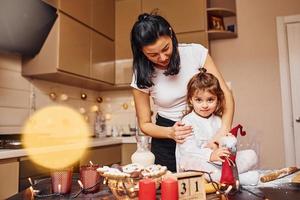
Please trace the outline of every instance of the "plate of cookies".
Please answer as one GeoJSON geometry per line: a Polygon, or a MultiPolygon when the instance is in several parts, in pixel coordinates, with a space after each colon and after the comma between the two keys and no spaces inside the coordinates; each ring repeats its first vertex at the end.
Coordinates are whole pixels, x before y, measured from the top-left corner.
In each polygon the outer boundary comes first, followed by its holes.
{"type": "Polygon", "coordinates": [[[158,189],[162,180],[162,176],[167,173],[167,167],[159,165],[152,165],[145,167],[136,163],[132,163],[134,164],[130,164],[123,166],[116,164],[112,165],[111,167],[107,166],[100,167],[96,170],[100,173],[100,175],[104,177],[104,183],[108,185],[114,196],[118,199],[130,199],[138,197],[139,185],[139,181],[145,178],[149,178],[155,181],[157,190],[158,189]]]}

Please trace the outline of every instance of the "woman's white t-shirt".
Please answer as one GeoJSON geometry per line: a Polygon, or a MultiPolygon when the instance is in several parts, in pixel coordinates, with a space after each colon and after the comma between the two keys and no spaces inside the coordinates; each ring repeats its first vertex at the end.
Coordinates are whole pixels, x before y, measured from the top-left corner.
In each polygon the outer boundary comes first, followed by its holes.
{"type": "Polygon", "coordinates": [[[208,51],[206,48],[199,44],[195,44],[179,44],[178,48],[180,57],[180,70],[177,75],[173,75],[166,76],[163,74],[165,70],[155,68],[154,76],[152,79],[154,86],[146,89],[139,89],[136,84],[135,75],[133,77],[131,85],[132,87],[149,94],[152,97],[155,111],[161,116],[168,119],[175,121],[179,121],[183,115],[183,114],[186,109],[186,104],[187,85],[192,76],[199,72],[199,68],[204,66],[207,57],[208,51]]]}

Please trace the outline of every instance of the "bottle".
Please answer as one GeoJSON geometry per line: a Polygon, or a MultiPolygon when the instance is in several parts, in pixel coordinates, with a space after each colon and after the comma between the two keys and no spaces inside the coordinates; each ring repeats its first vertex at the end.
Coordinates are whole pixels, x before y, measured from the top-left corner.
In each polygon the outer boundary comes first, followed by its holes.
{"type": "Polygon", "coordinates": [[[94,130],[96,138],[97,137],[104,137],[106,134],[106,122],[105,117],[101,111],[97,111],[96,114],[94,125],[94,130]]]}
{"type": "Polygon", "coordinates": [[[145,135],[140,135],[136,134],[137,146],[137,150],[132,154],[131,159],[132,163],[137,163],[145,167],[154,164],[155,157],[153,153],[149,150],[149,145],[150,137],[145,135]]]}

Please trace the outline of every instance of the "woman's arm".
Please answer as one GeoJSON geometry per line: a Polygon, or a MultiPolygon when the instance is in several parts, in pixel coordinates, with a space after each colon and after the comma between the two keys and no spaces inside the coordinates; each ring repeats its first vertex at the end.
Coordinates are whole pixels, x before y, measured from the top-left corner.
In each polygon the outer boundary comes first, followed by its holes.
{"type": "Polygon", "coordinates": [[[177,142],[180,143],[184,142],[184,139],[191,134],[191,126],[183,126],[183,124],[179,122],[175,122],[177,123],[172,127],[164,127],[156,125],[152,123],[151,118],[150,99],[148,94],[143,92],[136,89],[133,89],[133,94],[135,103],[135,107],[138,120],[139,126],[143,133],[144,133],[151,136],[151,137],[160,138],[168,138],[173,139],[177,142]]]}
{"type": "Polygon", "coordinates": [[[218,80],[220,84],[221,89],[222,89],[224,94],[225,100],[224,112],[222,116],[222,125],[220,131],[220,133],[227,134],[231,129],[233,119],[234,111],[234,99],[231,91],[228,87],[226,83],[218,69],[214,63],[211,57],[208,55],[205,62],[204,66],[207,71],[208,72],[214,75],[218,80]]]}

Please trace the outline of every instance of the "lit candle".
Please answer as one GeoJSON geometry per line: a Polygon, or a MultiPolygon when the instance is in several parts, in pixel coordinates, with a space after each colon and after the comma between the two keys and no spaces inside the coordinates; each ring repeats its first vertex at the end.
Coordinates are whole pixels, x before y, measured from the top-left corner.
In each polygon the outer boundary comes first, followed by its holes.
{"type": "Polygon", "coordinates": [[[83,185],[81,181],[79,180],[77,181],[81,189],[82,187],[83,189],[83,185]]]}
{"type": "Polygon", "coordinates": [[[31,186],[33,185],[33,183],[30,177],[29,176],[28,180],[31,186]]]}
{"type": "Polygon", "coordinates": [[[139,199],[144,200],[155,200],[156,198],[156,189],[155,182],[151,179],[143,179],[139,181],[139,199]]]}
{"type": "Polygon", "coordinates": [[[30,186],[30,199],[34,199],[34,191],[32,186],[30,186]]]}
{"type": "Polygon", "coordinates": [[[171,178],[167,178],[162,181],[161,188],[161,200],[177,200],[178,198],[178,184],[177,180],[171,178]]]}
{"type": "Polygon", "coordinates": [[[229,185],[227,189],[225,190],[225,194],[228,194],[231,190],[233,188],[232,185],[229,185]]]}
{"type": "Polygon", "coordinates": [[[58,184],[58,192],[60,195],[61,191],[61,184],[58,184]]]}
{"type": "Polygon", "coordinates": [[[236,189],[239,190],[240,186],[239,182],[240,181],[236,180],[236,189]]]}

